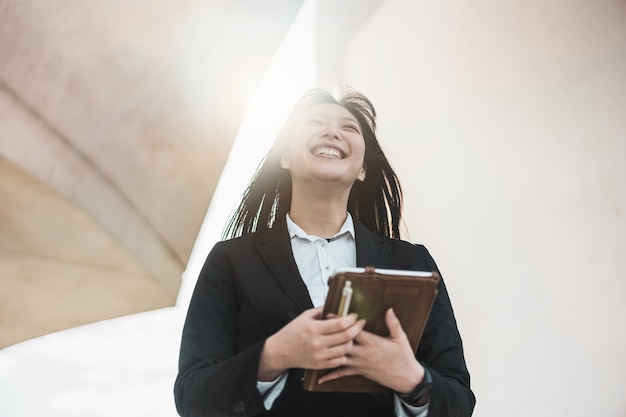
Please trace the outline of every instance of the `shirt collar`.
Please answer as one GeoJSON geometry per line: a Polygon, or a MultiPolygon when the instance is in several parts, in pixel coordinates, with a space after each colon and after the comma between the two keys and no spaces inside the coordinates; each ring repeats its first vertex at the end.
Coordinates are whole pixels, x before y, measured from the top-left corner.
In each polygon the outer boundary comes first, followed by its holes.
{"type": "MultiPolygon", "coordinates": [[[[316,238],[321,238],[321,237],[310,235],[306,232],[293,221],[287,212],[286,217],[287,228],[289,233],[290,238],[298,237],[303,238],[310,240],[314,240],[316,238]]],[[[345,234],[349,234],[354,240],[355,236],[354,223],[351,214],[347,211],[346,219],[338,232],[329,239],[333,239],[345,234]]]]}

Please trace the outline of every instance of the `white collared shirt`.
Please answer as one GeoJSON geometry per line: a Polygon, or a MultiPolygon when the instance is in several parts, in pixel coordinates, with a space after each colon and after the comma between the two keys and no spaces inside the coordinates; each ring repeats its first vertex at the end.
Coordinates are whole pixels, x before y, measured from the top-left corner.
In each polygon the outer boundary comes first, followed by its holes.
{"type": "Polygon", "coordinates": [[[328,239],[308,234],[290,219],[289,213],[286,215],[287,227],[291,241],[292,251],[300,274],[307,287],[312,302],[315,308],[324,304],[328,290],[328,280],[337,268],[356,266],[356,250],[354,226],[351,215],[347,213],[346,219],[340,230],[334,235],[328,239]]]}

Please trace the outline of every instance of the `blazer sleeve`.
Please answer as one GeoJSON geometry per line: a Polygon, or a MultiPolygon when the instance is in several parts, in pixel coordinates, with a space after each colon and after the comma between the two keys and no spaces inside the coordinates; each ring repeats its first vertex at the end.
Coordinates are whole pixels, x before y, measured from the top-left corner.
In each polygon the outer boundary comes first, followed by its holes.
{"type": "MultiPolygon", "coordinates": [[[[438,287],[439,291],[421,340],[416,353],[417,359],[430,370],[433,380],[433,385],[430,395],[428,417],[466,417],[471,416],[475,403],[475,397],[470,387],[470,377],[465,362],[462,342],[446,287],[442,278],[438,287]]],[[[426,265],[426,270],[439,271],[431,255],[425,247],[418,245],[418,249],[422,250],[426,265]]]]}
{"type": "Polygon", "coordinates": [[[264,340],[240,350],[237,345],[237,313],[238,309],[233,270],[226,257],[224,244],[220,241],[210,252],[199,276],[189,307],[182,335],[179,362],[179,370],[174,386],[175,402],[178,413],[185,417],[214,416],[248,416],[260,414],[265,411],[261,397],[256,386],[259,360],[264,340]]]}

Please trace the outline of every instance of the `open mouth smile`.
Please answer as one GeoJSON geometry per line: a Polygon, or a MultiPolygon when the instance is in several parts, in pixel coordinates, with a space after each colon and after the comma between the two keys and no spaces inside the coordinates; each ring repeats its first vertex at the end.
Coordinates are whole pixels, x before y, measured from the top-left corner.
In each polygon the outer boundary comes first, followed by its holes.
{"type": "Polygon", "coordinates": [[[338,149],[333,147],[323,146],[318,146],[311,151],[314,156],[331,157],[329,158],[343,159],[345,156],[342,151],[338,149]]]}

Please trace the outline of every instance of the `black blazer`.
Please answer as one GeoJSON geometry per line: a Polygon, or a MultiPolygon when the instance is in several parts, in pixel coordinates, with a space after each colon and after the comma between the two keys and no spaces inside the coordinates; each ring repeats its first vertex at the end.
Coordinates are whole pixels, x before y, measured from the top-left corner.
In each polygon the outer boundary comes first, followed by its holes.
{"type": "MultiPolygon", "coordinates": [[[[305,310],[313,307],[306,286],[300,276],[292,252],[286,222],[282,218],[269,230],[217,243],[209,253],[193,293],[183,331],[179,362],[179,370],[174,389],[177,409],[181,416],[254,416],[258,415],[300,417],[313,416],[394,416],[393,394],[311,393],[303,390],[301,380],[303,369],[290,369],[285,387],[267,414],[256,386],[259,359],[265,340],[305,310]]],[[[438,295],[415,357],[431,371],[433,380],[428,417],[470,416],[475,403],[474,395],[470,389],[470,378],[465,363],[461,340],[445,286],[441,279],[438,295]]],[[[424,246],[378,236],[355,219],[355,230],[358,266],[374,266],[380,268],[433,271],[438,267],[424,246]]]]}

